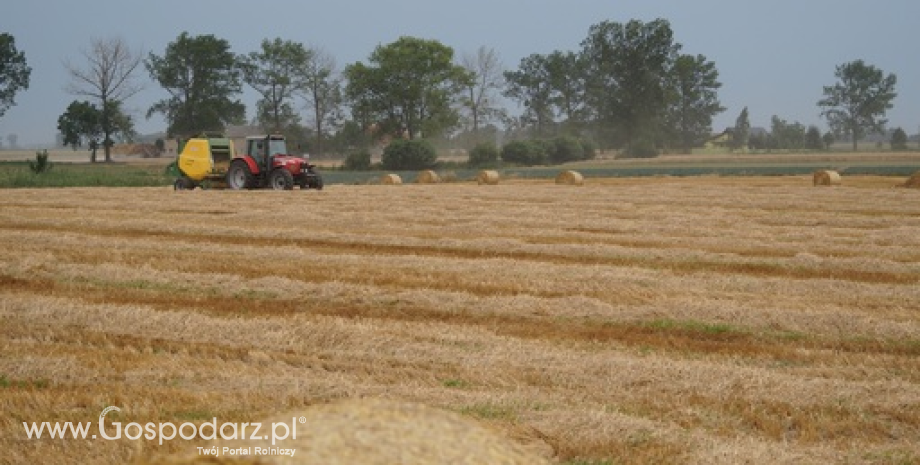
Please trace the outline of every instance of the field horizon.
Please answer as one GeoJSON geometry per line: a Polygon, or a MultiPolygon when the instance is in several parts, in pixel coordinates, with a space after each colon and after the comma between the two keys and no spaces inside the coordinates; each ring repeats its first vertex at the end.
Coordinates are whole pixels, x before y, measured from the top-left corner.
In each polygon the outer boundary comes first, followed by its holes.
{"type": "MultiPolygon", "coordinates": [[[[896,179],[908,177],[920,171],[920,152],[855,152],[767,153],[750,154],[704,153],[689,155],[667,155],[646,159],[619,159],[610,154],[601,154],[597,159],[556,165],[523,167],[509,165],[496,168],[504,179],[553,179],[563,170],[578,170],[584,177],[602,181],[608,178],[622,178],[675,176],[684,177],[708,176],[799,176],[811,174],[817,170],[835,170],[845,177],[886,176],[896,179]]],[[[136,155],[114,154],[112,163],[89,163],[87,154],[65,150],[48,151],[53,166],[49,172],[38,175],[32,173],[26,162],[34,157],[34,153],[27,151],[0,151],[0,188],[87,187],[144,187],[172,185],[176,177],[167,173],[166,166],[174,161],[174,157],[146,158],[136,155]]],[[[376,169],[365,171],[341,170],[342,159],[314,159],[326,184],[379,184],[382,176],[388,173],[399,175],[403,182],[415,182],[419,171],[387,171],[380,168],[378,156],[376,169]]],[[[437,171],[443,179],[451,183],[475,180],[480,169],[467,167],[465,155],[440,156],[437,171]]]]}
{"type": "MultiPolygon", "coordinates": [[[[873,148],[866,148],[853,152],[849,148],[841,149],[837,148],[829,151],[789,151],[785,150],[748,152],[744,153],[698,149],[691,154],[666,153],[650,158],[617,158],[617,151],[599,151],[595,160],[567,163],[572,166],[606,166],[610,164],[630,164],[649,165],[660,164],[739,161],[744,162],[764,162],[787,163],[837,161],[876,162],[910,162],[920,164],[920,150],[910,149],[902,151],[880,150],[873,148]]],[[[4,162],[34,160],[36,152],[47,150],[50,161],[58,163],[90,164],[90,152],[84,149],[74,150],[68,148],[14,149],[0,148],[0,162],[4,162]]],[[[124,163],[158,165],[167,164],[176,158],[176,154],[165,154],[160,157],[147,157],[115,151],[112,159],[118,163],[124,163]]],[[[457,155],[463,150],[445,149],[439,151],[438,160],[458,163],[467,161],[468,155],[464,154],[457,155]]],[[[328,167],[342,163],[345,155],[315,158],[317,162],[328,167]]],[[[104,152],[99,151],[96,158],[101,162],[104,158],[104,152]]],[[[378,154],[372,161],[379,162],[380,158],[378,154]]]]}

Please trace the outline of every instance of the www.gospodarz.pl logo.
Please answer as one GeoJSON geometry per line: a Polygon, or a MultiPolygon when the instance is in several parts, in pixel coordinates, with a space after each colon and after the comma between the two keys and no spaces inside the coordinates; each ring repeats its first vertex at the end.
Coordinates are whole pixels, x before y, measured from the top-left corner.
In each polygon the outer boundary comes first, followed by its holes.
{"type": "Polygon", "coordinates": [[[224,440],[243,440],[264,441],[271,440],[271,445],[276,445],[276,441],[297,438],[297,423],[306,423],[306,417],[292,417],[290,422],[272,422],[263,429],[263,424],[258,422],[246,423],[227,422],[218,424],[216,417],[199,425],[189,422],[185,422],[177,426],[171,422],[154,423],[150,422],[143,424],[132,422],[122,426],[122,422],[110,422],[109,426],[115,429],[114,435],[108,433],[105,421],[106,415],[112,412],[122,412],[118,406],[108,406],[99,414],[98,434],[90,434],[93,422],[59,422],[23,423],[26,434],[29,439],[41,439],[43,435],[61,439],[96,439],[100,437],[106,440],[117,440],[121,439],[136,440],[143,438],[147,440],[157,440],[161,446],[164,440],[169,441],[178,437],[184,440],[202,439],[213,440],[220,438],[224,440]]]}

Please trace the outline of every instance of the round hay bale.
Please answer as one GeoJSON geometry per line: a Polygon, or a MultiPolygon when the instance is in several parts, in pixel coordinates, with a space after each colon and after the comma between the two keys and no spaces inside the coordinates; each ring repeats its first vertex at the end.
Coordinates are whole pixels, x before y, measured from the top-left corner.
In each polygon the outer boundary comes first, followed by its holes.
{"type": "Polygon", "coordinates": [[[911,176],[902,186],[908,188],[913,188],[920,189],[920,170],[911,176]]]}
{"type": "Polygon", "coordinates": [[[478,174],[476,179],[478,184],[480,185],[484,184],[489,185],[498,185],[500,178],[499,172],[492,170],[481,170],[478,174]]]}
{"type": "Polygon", "coordinates": [[[584,185],[584,178],[582,174],[576,171],[569,170],[559,173],[555,179],[556,184],[565,185],[569,185],[580,186],[584,185]]]}
{"type": "Polygon", "coordinates": [[[435,184],[441,182],[441,178],[435,171],[431,170],[424,170],[418,174],[417,179],[417,183],[422,184],[435,184]]]}
{"type": "Polygon", "coordinates": [[[830,170],[819,170],[814,172],[813,177],[813,186],[838,186],[842,184],[841,177],[838,172],[830,170]]]}
{"type": "Polygon", "coordinates": [[[409,465],[446,464],[550,464],[546,458],[463,415],[414,403],[376,399],[356,399],[329,404],[315,405],[306,409],[262,420],[262,430],[267,439],[253,439],[249,436],[233,440],[220,439],[209,441],[207,448],[215,447],[222,453],[216,462],[213,457],[199,455],[197,451],[156,463],[181,464],[201,463],[228,463],[301,464],[405,464],[409,465]],[[263,450],[294,449],[294,455],[254,455],[257,447],[263,450]],[[249,452],[232,456],[223,456],[223,447],[249,452]],[[273,446],[270,434],[278,432],[273,446]]]}
{"type": "Polygon", "coordinates": [[[380,183],[386,185],[402,185],[402,180],[400,176],[396,174],[387,174],[381,177],[380,183]]]}

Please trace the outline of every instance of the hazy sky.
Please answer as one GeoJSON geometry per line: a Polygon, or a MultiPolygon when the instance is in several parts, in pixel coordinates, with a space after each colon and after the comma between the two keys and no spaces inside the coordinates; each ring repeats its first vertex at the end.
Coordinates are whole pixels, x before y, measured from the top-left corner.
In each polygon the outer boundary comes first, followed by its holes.
{"type": "MultiPolygon", "coordinates": [[[[911,135],[920,128],[920,60],[916,55],[916,28],[920,21],[920,3],[916,0],[787,0],[757,1],[735,0],[566,0],[467,0],[448,2],[429,0],[324,1],[238,0],[7,0],[2,7],[0,31],[12,34],[33,70],[30,88],[16,96],[16,104],[0,120],[0,137],[17,134],[20,146],[50,144],[55,138],[57,118],[76,97],[65,92],[70,79],[63,65],[66,60],[83,67],[92,38],[122,37],[135,51],[163,55],[167,45],[187,30],[191,35],[210,34],[228,40],[236,54],[257,51],[262,40],[280,38],[322,48],[335,57],[340,67],[358,61],[365,61],[376,45],[387,44],[404,35],[434,39],[454,48],[457,54],[472,53],[482,45],[496,50],[507,69],[516,69],[523,56],[578,49],[590,26],[605,21],[669,19],[677,42],[683,44],[683,53],[703,54],[717,66],[723,86],[719,94],[726,111],[715,118],[714,130],[730,127],[743,107],[749,106],[752,125],[768,127],[772,115],[825,128],[816,103],[822,96],[822,86],[834,84],[834,66],[858,58],[898,76],[898,96],[888,116],[891,127],[902,127],[911,135]]],[[[166,130],[162,118],[145,119],[146,108],[166,95],[142,68],[136,78],[146,89],[126,102],[141,134],[166,130]]],[[[243,97],[250,117],[257,98],[250,89],[243,97]]]]}

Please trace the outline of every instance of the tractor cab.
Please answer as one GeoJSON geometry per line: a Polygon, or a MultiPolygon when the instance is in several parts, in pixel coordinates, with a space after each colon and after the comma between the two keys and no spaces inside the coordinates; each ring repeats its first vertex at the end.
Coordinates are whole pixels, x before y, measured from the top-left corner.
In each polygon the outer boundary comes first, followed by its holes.
{"type": "Polygon", "coordinates": [[[279,135],[272,135],[261,137],[249,137],[246,141],[247,143],[246,152],[255,162],[260,172],[267,172],[271,170],[273,159],[278,156],[287,156],[287,151],[286,142],[283,136],[279,135]]]}

